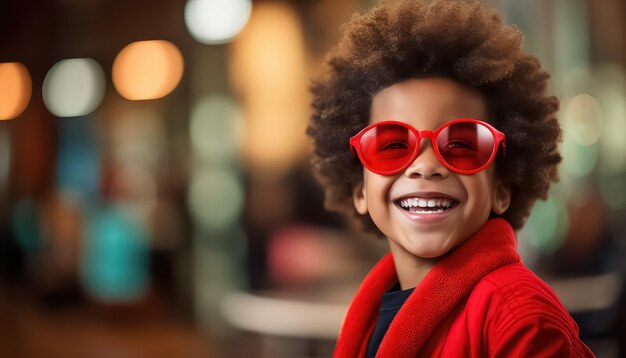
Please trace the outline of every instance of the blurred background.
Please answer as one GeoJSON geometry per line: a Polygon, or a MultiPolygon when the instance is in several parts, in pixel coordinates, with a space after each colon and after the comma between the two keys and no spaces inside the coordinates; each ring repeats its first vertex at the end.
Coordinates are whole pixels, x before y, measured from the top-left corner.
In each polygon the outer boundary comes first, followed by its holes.
{"type": "MultiPolygon", "coordinates": [[[[363,276],[386,251],[386,243],[354,232],[339,216],[323,211],[323,194],[310,175],[310,146],[304,132],[310,111],[309,79],[319,73],[325,53],[338,41],[340,25],[355,12],[373,7],[374,0],[131,0],[0,0],[0,357],[329,357],[345,310],[363,276]]],[[[519,234],[519,250],[525,263],[554,288],[579,325],[581,337],[599,357],[626,356],[624,281],[626,269],[626,37],[626,3],[620,0],[484,0],[485,4],[501,10],[507,23],[514,23],[527,35],[524,45],[552,75],[550,91],[561,99],[560,119],[565,132],[560,183],[552,187],[549,199],[537,203],[525,228],[519,234]]]]}

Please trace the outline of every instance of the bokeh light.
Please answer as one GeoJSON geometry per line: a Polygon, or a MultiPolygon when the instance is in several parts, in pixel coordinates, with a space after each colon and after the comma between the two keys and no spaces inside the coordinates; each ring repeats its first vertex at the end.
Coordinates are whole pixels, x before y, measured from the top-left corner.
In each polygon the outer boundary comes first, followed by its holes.
{"type": "Polygon", "coordinates": [[[0,63],[0,120],[14,119],[22,113],[30,101],[32,87],[30,74],[24,65],[16,62],[0,63]]]}
{"type": "Polygon", "coordinates": [[[90,113],[98,107],[102,101],[105,90],[105,78],[104,73],[101,67],[95,60],[87,58],[65,59],[55,64],[48,72],[43,83],[43,98],[46,106],[50,112],[59,117],[71,117],[84,116],[90,113]]]}
{"type": "Polygon", "coordinates": [[[586,94],[580,94],[571,99],[567,105],[564,117],[565,123],[565,130],[572,140],[581,145],[588,146],[593,144],[599,140],[603,127],[602,111],[599,103],[593,96],[586,94]]]}
{"type": "Polygon", "coordinates": [[[222,231],[232,226],[237,220],[242,209],[244,196],[243,188],[240,182],[240,178],[232,171],[224,169],[210,168],[198,170],[192,177],[188,194],[188,202],[192,213],[197,222],[207,231],[222,231]]]}
{"type": "Polygon", "coordinates": [[[183,57],[178,48],[170,42],[162,40],[152,40],[135,42],[128,45],[120,51],[113,63],[112,78],[116,90],[124,97],[130,100],[145,100],[162,98],[174,90],[182,78],[184,67],[183,57]]]}
{"type": "Polygon", "coordinates": [[[623,69],[616,64],[608,64],[603,66],[597,71],[596,88],[598,100],[602,106],[604,123],[605,123],[601,139],[599,142],[601,146],[601,170],[612,173],[620,173],[626,171],[626,142],[624,135],[626,132],[626,94],[626,76],[623,69]]]}
{"type": "Polygon", "coordinates": [[[185,22],[188,29],[193,38],[199,42],[206,44],[218,44],[228,42],[236,36],[246,24],[251,14],[252,4],[250,0],[189,0],[186,5],[185,10],[185,22]]]}
{"type": "Polygon", "coordinates": [[[572,140],[567,135],[561,148],[563,155],[563,168],[576,177],[584,177],[590,174],[597,164],[599,155],[599,147],[598,143],[588,146],[582,145],[572,140]]]}
{"type": "Polygon", "coordinates": [[[202,159],[221,162],[231,160],[236,152],[241,128],[236,106],[228,97],[222,96],[210,96],[202,99],[193,105],[190,126],[190,131],[191,143],[195,153],[202,159]]]}
{"type": "Polygon", "coordinates": [[[307,86],[306,54],[302,31],[295,8],[287,3],[267,2],[256,4],[249,23],[232,45],[232,65],[230,71],[234,85],[240,96],[245,115],[246,133],[244,152],[249,164],[254,167],[278,171],[302,160],[310,142],[306,137],[305,132],[310,102],[307,86]]]}
{"type": "Polygon", "coordinates": [[[567,213],[567,209],[562,200],[555,200],[551,198],[545,201],[541,200],[536,202],[528,219],[527,223],[519,234],[526,239],[529,244],[544,254],[550,254],[560,247],[565,238],[569,218],[567,213]]]}

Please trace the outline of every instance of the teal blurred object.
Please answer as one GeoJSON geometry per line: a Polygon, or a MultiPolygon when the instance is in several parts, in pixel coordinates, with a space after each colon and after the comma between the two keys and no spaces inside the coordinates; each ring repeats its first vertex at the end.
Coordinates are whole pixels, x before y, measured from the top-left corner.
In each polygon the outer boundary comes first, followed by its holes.
{"type": "Polygon", "coordinates": [[[544,255],[551,254],[563,244],[569,223],[569,217],[567,212],[567,208],[563,201],[551,197],[545,201],[541,200],[536,202],[525,226],[522,230],[523,236],[527,237],[529,243],[539,252],[544,255]]]}
{"type": "Polygon", "coordinates": [[[149,250],[146,232],[139,223],[116,207],[107,207],[96,211],[89,220],[84,238],[83,253],[81,267],[82,282],[85,289],[94,299],[111,303],[124,303],[136,301],[142,297],[146,291],[149,280],[149,250]]]}
{"type": "Polygon", "coordinates": [[[13,209],[11,217],[11,225],[14,237],[20,248],[27,254],[31,254],[39,250],[42,245],[41,234],[39,224],[39,216],[37,204],[36,202],[30,199],[22,199],[17,203],[13,209]]]}
{"type": "Polygon", "coordinates": [[[100,163],[98,149],[96,145],[97,141],[94,132],[94,122],[92,117],[74,117],[72,118],[63,118],[59,119],[59,150],[56,171],[56,176],[57,186],[63,191],[72,193],[82,199],[89,201],[95,201],[99,194],[100,180],[100,163]]]}

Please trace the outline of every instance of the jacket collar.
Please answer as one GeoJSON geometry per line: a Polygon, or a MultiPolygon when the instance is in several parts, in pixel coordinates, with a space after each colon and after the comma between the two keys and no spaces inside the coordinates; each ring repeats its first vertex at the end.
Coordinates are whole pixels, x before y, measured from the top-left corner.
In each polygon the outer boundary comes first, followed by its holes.
{"type": "MultiPolygon", "coordinates": [[[[379,347],[377,357],[415,357],[438,325],[472,290],[477,283],[486,275],[502,266],[520,261],[516,248],[515,232],[505,219],[496,218],[486,222],[484,226],[462,245],[441,259],[424,278],[411,294],[393,320],[379,347]]],[[[369,339],[374,328],[382,295],[398,281],[392,256],[389,252],[375,265],[362,282],[348,310],[339,334],[333,357],[365,357],[369,339]]]]}

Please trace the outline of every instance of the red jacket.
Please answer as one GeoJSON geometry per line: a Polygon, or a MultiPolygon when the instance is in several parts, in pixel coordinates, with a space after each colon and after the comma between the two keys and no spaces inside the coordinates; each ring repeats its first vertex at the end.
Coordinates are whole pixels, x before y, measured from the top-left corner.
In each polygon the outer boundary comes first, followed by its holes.
{"type": "MultiPolygon", "coordinates": [[[[487,222],[472,238],[442,258],[415,289],[392,321],[378,349],[377,357],[594,357],[593,353],[578,337],[578,327],[551,288],[522,264],[516,250],[516,238],[511,226],[504,219],[492,219],[487,222]]],[[[397,281],[393,257],[387,253],[364,279],[346,314],[335,349],[334,357],[365,357],[369,340],[375,325],[382,294],[391,288],[397,281]]]]}

